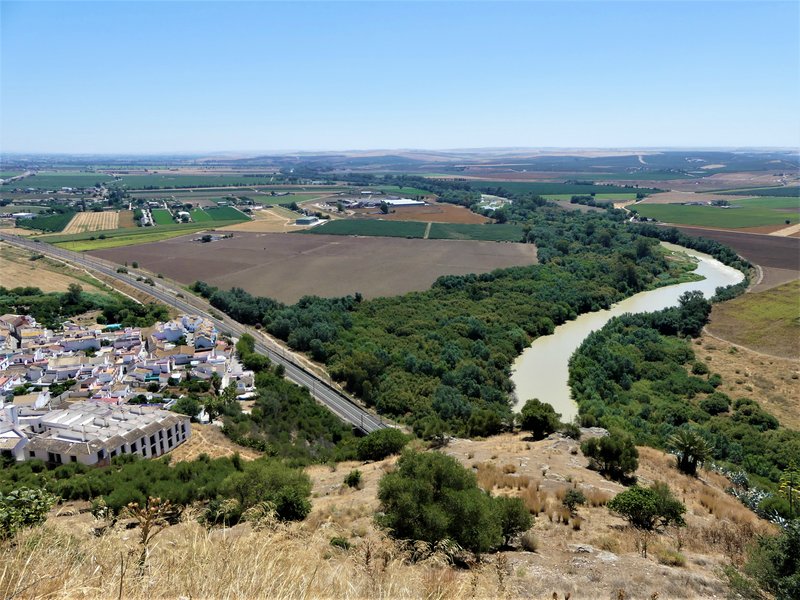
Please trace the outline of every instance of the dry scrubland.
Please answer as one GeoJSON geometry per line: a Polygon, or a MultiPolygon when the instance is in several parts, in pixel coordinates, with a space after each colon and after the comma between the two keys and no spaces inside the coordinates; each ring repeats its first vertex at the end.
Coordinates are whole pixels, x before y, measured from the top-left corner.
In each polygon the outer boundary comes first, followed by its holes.
{"type": "MultiPolygon", "coordinates": [[[[15,247],[0,241],[0,286],[12,288],[19,286],[34,286],[39,288],[44,292],[66,292],[70,284],[79,284],[85,289],[89,287],[87,280],[98,286],[102,285],[96,280],[91,278],[84,272],[48,258],[41,258],[37,260],[31,260],[32,253],[15,247]]],[[[86,290],[96,292],[95,288],[86,290]]]]}
{"type": "Polygon", "coordinates": [[[118,211],[110,212],[81,212],[76,214],[68,224],[61,232],[63,234],[74,234],[92,231],[100,231],[116,229],[119,227],[120,216],[118,211]]]}
{"type": "Polygon", "coordinates": [[[127,248],[99,250],[90,253],[119,263],[135,261],[142,267],[186,284],[201,280],[224,289],[238,286],[254,294],[272,297],[285,302],[296,302],[300,297],[310,294],[332,297],[361,292],[366,299],[428,289],[439,276],[447,274],[483,273],[497,268],[532,264],[536,261],[535,246],[528,244],[504,244],[492,242],[429,240],[395,238],[359,238],[323,235],[288,235],[277,233],[236,233],[234,238],[203,244],[191,241],[190,236],[127,248]]]}
{"type": "Polygon", "coordinates": [[[652,449],[641,448],[640,482],[646,483],[666,478],[677,495],[687,504],[687,527],[651,540],[649,558],[642,558],[636,548],[637,536],[601,505],[623,488],[589,471],[575,441],[557,436],[531,443],[524,436],[508,434],[481,441],[454,440],[444,451],[475,470],[482,486],[499,494],[519,495],[537,515],[533,529],[537,547],[536,553],[514,549],[485,556],[470,569],[455,567],[438,551],[419,561],[410,561],[410,549],[389,539],[372,524],[380,475],[393,468],[394,459],[367,464],[344,463],[335,468],[319,466],[308,469],[314,484],[312,513],[305,522],[286,526],[267,520],[208,531],[189,517],[157,537],[142,575],[136,565],[138,532],[119,525],[98,538],[92,532],[99,523],[74,504],[53,512],[43,529],[25,531],[15,544],[5,544],[0,551],[0,595],[19,598],[292,598],[548,598],[570,594],[572,598],[723,598],[728,591],[718,572],[721,565],[741,562],[745,545],[758,533],[771,529],[722,491],[724,479],[705,472],[696,480],[675,471],[672,458],[652,449]],[[582,489],[590,501],[571,518],[559,502],[571,485],[582,489]],[[363,472],[361,489],[346,488],[341,481],[353,467],[363,472]],[[333,536],[345,537],[352,546],[348,551],[329,544],[333,536]]]}

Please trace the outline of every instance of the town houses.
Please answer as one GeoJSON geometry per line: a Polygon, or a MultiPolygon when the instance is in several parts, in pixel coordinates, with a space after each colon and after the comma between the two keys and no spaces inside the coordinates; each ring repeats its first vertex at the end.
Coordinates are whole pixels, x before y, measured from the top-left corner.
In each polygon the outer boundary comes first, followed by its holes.
{"type": "Polygon", "coordinates": [[[191,435],[189,417],[167,410],[181,394],[181,382],[214,380],[221,388],[235,383],[237,395],[246,395],[254,389],[254,373],[242,369],[235,357],[232,341],[219,335],[211,321],[196,315],[184,315],[148,328],[123,327],[119,325],[80,325],[67,321],[58,331],[42,327],[30,315],[0,315],[0,455],[19,461],[36,458],[55,464],[74,462],[92,465],[106,464],[118,454],[137,454],[144,457],[158,456],[182,443],[191,435]]]}

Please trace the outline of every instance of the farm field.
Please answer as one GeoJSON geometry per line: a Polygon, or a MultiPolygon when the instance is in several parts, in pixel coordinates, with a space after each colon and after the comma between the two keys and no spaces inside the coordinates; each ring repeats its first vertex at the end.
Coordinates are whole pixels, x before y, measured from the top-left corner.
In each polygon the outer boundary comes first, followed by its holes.
{"type": "Polygon", "coordinates": [[[71,211],[65,213],[40,216],[29,219],[18,219],[18,226],[25,229],[31,229],[49,232],[61,232],[70,222],[76,213],[71,211]]]}
{"type": "Polygon", "coordinates": [[[262,176],[224,175],[155,173],[143,175],[122,175],[119,181],[119,186],[131,189],[158,188],[181,188],[204,187],[237,186],[243,186],[269,184],[274,180],[274,176],[268,175],[262,176]]]}
{"type": "Polygon", "coordinates": [[[767,197],[771,196],[784,197],[792,197],[796,198],[800,197],[800,186],[782,186],[780,187],[758,188],[753,188],[737,189],[720,192],[721,193],[739,196],[760,196],[767,197]]]}
{"type": "Polygon", "coordinates": [[[311,294],[334,298],[359,291],[368,298],[428,289],[439,276],[446,274],[484,273],[498,268],[535,263],[536,250],[533,245],[451,241],[372,238],[349,238],[321,235],[287,235],[279,233],[240,233],[233,238],[201,245],[186,237],[129,248],[92,251],[93,255],[119,262],[135,260],[143,267],[187,284],[200,280],[225,289],[238,286],[254,294],[272,297],[285,302],[295,302],[302,296],[311,294]]]}
{"type": "MultiPolygon", "coordinates": [[[[636,190],[629,193],[595,193],[594,197],[598,200],[609,200],[614,202],[618,202],[636,199],[636,190]]],[[[547,199],[556,201],[561,200],[571,200],[571,197],[578,194],[549,194],[542,196],[547,199]]]]}
{"type": "Polygon", "coordinates": [[[97,183],[109,182],[113,180],[112,176],[102,173],[97,173],[73,172],[66,171],[64,172],[41,172],[35,175],[26,177],[3,187],[14,188],[34,188],[44,190],[58,190],[63,187],[83,188],[92,187],[97,183]]]}
{"type": "Polygon", "coordinates": [[[151,212],[156,225],[171,225],[175,223],[175,222],[169,210],[165,209],[152,209],[151,212]]]}
{"type": "Polygon", "coordinates": [[[84,232],[115,229],[119,227],[119,213],[115,211],[107,211],[105,212],[85,212],[77,213],[62,231],[65,235],[84,232]]]}
{"type": "Polygon", "coordinates": [[[25,285],[32,285],[39,288],[44,292],[66,292],[70,284],[80,284],[85,291],[97,292],[103,290],[102,284],[82,271],[45,257],[35,260],[31,260],[33,256],[31,252],[0,242],[0,285],[10,288],[25,285]]]}
{"type": "Polygon", "coordinates": [[[651,188],[629,188],[612,185],[590,185],[559,183],[510,181],[472,181],[468,182],[473,189],[482,190],[488,188],[494,189],[501,188],[513,193],[530,193],[544,196],[551,195],[587,195],[591,193],[620,194],[653,193],[659,190],[651,188]]]}
{"type": "MultiPolygon", "coordinates": [[[[570,210],[584,212],[601,212],[606,209],[601,207],[584,205],[585,204],[573,203],[568,199],[561,199],[559,200],[553,200],[557,205],[566,210],[570,210]]],[[[620,202],[626,202],[624,199],[620,202]]]]}
{"type": "Polygon", "coordinates": [[[249,219],[246,215],[234,207],[221,206],[219,207],[206,208],[205,211],[210,217],[212,221],[240,221],[249,219]]]}
{"type": "Polygon", "coordinates": [[[446,223],[432,223],[428,237],[430,239],[461,240],[475,240],[501,242],[519,242],[522,237],[522,226],[510,224],[489,224],[485,225],[446,223]]]}
{"type": "Polygon", "coordinates": [[[713,206],[702,206],[667,204],[653,204],[641,203],[636,206],[638,213],[646,217],[653,218],[666,223],[735,229],[773,225],[791,224],[800,222],[800,205],[796,198],[770,198],[764,199],[752,198],[736,201],[737,208],[725,208],[713,206]]]}
{"type": "Polygon", "coordinates": [[[369,218],[377,218],[389,221],[415,221],[441,223],[462,223],[481,224],[490,222],[491,220],[471,211],[467,208],[455,204],[439,203],[434,203],[423,205],[394,207],[389,214],[383,215],[378,208],[360,209],[355,209],[356,214],[369,218]]]}
{"type": "Polygon", "coordinates": [[[119,213],[119,222],[118,227],[123,228],[132,228],[137,226],[134,220],[134,215],[133,211],[127,210],[120,210],[119,213]]]}
{"type": "Polygon", "coordinates": [[[204,210],[200,208],[190,210],[190,214],[192,221],[198,223],[210,221],[212,220],[211,216],[204,210]]]}
{"type": "Polygon", "coordinates": [[[800,359],[800,279],[761,292],[745,294],[732,300],[714,305],[708,329],[711,333],[726,340],[758,351],[777,356],[800,359]]]}
{"type": "Polygon", "coordinates": [[[303,230],[307,228],[306,226],[299,226],[294,224],[295,220],[299,215],[290,212],[276,207],[272,209],[266,209],[254,211],[252,215],[253,219],[249,221],[242,222],[220,228],[225,231],[239,231],[244,232],[267,233],[294,232],[303,230]],[[286,212],[290,213],[289,217],[282,214],[286,212]]]}
{"type": "Polygon", "coordinates": [[[3,207],[2,210],[4,212],[13,212],[11,213],[24,212],[39,213],[45,210],[47,210],[48,206],[32,205],[22,205],[13,204],[3,207]]]}
{"type": "Polygon", "coordinates": [[[304,233],[314,234],[356,236],[406,237],[423,238],[427,224],[423,222],[364,219],[357,220],[343,219],[329,221],[324,224],[308,230],[304,233]]]}

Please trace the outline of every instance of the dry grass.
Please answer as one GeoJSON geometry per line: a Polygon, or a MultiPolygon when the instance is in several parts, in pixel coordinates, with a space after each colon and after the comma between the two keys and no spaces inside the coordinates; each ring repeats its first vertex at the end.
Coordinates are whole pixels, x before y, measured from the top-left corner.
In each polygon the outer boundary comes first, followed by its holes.
{"type": "Polygon", "coordinates": [[[73,234],[93,231],[97,231],[117,229],[119,225],[119,212],[85,212],[77,213],[61,233],[64,234],[73,234]]]}
{"type": "Polygon", "coordinates": [[[44,292],[65,292],[70,284],[78,284],[88,291],[97,292],[84,281],[88,276],[83,272],[55,261],[45,258],[31,261],[32,253],[5,243],[0,242],[0,285],[11,288],[18,286],[34,286],[39,288],[44,292]]]}
{"type": "Polygon", "coordinates": [[[262,453],[236,444],[223,434],[219,427],[212,425],[192,424],[191,438],[170,452],[173,462],[194,460],[201,454],[206,454],[212,458],[231,456],[237,452],[244,458],[249,460],[259,457],[262,453]]]}
{"type": "Polygon", "coordinates": [[[120,210],[119,213],[119,218],[118,227],[123,228],[132,228],[137,226],[134,220],[134,215],[133,211],[127,210],[120,210]]]}

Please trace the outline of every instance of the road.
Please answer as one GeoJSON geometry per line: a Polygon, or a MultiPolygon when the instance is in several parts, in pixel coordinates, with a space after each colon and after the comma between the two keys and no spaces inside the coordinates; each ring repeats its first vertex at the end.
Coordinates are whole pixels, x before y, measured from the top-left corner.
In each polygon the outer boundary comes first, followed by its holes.
{"type": "MultiPolygon", "coordinates": [[[[301,364],[300,358],[285,350],[262,334],[227,317],[217,318],[211,314],[213,308],[202,299],[194,296],[185,296],[185,290],[157,278],[152,286],[147,283],[136,281],[135,269],[129,269],[129,274],[117,273],[118,265],[90,256],[1,232],[0,239],[10,244],[91,270],[116,279],[153,297],[159,301],[182,312],[201,315],[213,322],[219,331],[228,332],[237,337],[249,332],[256,339],[255,350],[269,357],[272,362],[284,366],[286,378],[297,384],[308,388],[313,397],[328,408],[342,420],[367,433],[386,427],[383,420],[361,407],[346,395],[333,387],[323,378],[301,364]]],[[[143,277],[149,274],[140,273],[143,277]]]]}

